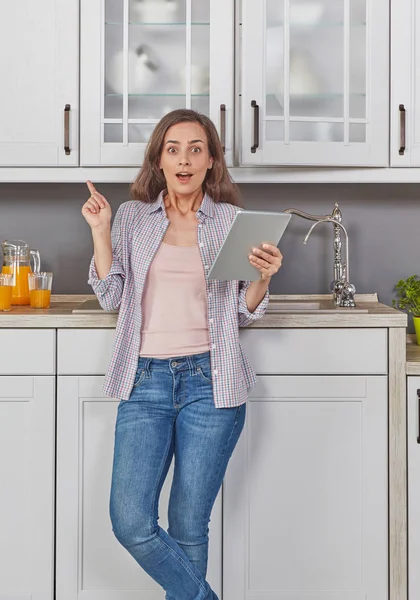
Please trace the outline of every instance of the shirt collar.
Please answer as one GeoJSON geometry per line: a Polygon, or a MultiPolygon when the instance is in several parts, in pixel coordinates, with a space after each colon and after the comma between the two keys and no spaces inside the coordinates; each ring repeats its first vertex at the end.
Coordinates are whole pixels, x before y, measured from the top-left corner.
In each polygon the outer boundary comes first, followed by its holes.
{"type": "MultiPolygon", "coordinates": [[[[205,192],[201,204],[197,212],[201,212],[206,216],[213,218],[214,206],[214,201],[205,192]]],[[[150,203],[148,210],[148,214],[151,214],[161,209],[165,212],[165,209],[163,199],[163,191],[161,191],[157,199],[152,203],[150,203]]]]}

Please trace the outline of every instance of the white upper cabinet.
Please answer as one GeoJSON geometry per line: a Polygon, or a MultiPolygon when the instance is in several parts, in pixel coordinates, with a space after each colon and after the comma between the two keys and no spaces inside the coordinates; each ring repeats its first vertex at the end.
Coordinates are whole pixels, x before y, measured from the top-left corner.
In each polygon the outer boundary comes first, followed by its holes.
{"type": "Polygon", "coordinates": [[[1,110],[0,135],[0,166],[78,166],[79,85],[78,81],[79,43],[79,0],[21,0],[21,2],[0,2],[0,70],[1,92],[0,104],[1,110]]]}
{"type": "Polygon", "coordinates": [[[233,136],[234,32],[234,0],[117,0],[81,0],[81,165],[139,166],[143,161],[146,145],[156,124],[166,113],[179,108],[192,108],[209,116],[217,127],[224,146],[227,164],[232,165],[233,136]]]}
{"type": "Polygon", "coordinates": [[[387,166],[389,161],[389,109],[389,5],[383,0],[243,0],[241,20],[242,41],[241,56],[241,165],[387,166]]]}
{"type": "Polygon", "coordinates": [[[420,32],[420,16],[419,3],[414,0],[391,0],[391,74],[391,166],[400,167],[420,167],[420,47],[418,43],[420,32]]]}

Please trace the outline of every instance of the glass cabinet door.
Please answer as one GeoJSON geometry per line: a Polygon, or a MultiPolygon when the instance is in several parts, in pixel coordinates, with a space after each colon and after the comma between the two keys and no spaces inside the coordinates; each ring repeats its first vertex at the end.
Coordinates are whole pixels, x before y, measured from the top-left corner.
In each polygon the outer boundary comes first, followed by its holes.
{"type": "Polygon", "coordinates": [[[242,101],[243,136],[242,151],[242,164],[354,165],[388,165],[388,10],[382,0],[265,0],[257,3],[252,0],[244,0],[243,26],[242,101]],[[372,25],[374,21],[376,44],[372,44],[372,25]]]}
{"type": "Polygon", "coordinates": [[[166,113],[179,108],[191,108],[211,117],[223,138],[229,161],[232,144],[230,131],[233,127],[233,2],[197,0],[82,0],[82,122],[82,165],[141,165],[146,145],[156,124],[166,113]],[[95,32],[92,40],[92,20],[95,32]],[[96,4],[96,10],[92,10],[91,3],[96,4]],[[225,80],[232,69],[230,80],[225,80]]]}

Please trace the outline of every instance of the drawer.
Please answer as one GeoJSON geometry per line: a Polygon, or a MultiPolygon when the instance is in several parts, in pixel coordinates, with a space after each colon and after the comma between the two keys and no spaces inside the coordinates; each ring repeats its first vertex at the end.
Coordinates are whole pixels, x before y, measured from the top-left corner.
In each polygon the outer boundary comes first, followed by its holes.
{"type": "Polygon", "coordinates": [[[21,328],[11,329],[2,329],[0,331],[0,375],[55,375],[55,339],[56,329],[25,329],[21,328]]]}
{"type": "MultiPolygon", "coordinates": [[[[334,402],[342,401],[357,401],[367,397],[367,385],[370,380],[368,376],[340,375],[284,375],[280,376],[264,375],[259,377],[258,381],[249,392],[249,399],[278,400],[303,400],[307,402],[318,402],[321,398],[323,402],[330,400],[334,402]]],[[[374,381],[381,379],[387,379],[385,375],[380,377],[373,377],[374,381]]],[[[385,405],[387,398],[385,393],[385,405]]]]}
{"type": "Polygon", "coordinates": [[[57,357],[57,371],[59,375],[102,375],[106,373],[111,354],[113,342],[115,334],[115,328],[107,329],[100,328],[96,329],[75,329],[59,329],[57,344],[58,348],[57,357]]]}
{"type": "Polygon", "coordinates": [[[386,328],[315,329],[241,329],[240,336],[242,345],[254,368],[258,374],[388,374],[388,337],[386,328]]]}

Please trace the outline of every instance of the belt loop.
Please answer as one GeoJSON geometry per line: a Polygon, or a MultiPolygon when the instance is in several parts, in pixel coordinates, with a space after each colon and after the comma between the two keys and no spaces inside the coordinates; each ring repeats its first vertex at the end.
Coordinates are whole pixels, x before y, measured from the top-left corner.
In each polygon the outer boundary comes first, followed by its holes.
{"type": "Polygon", "coordinates": [[[152,360],[152,358],[151,357],[147,357],[145,361],[145,368],[144,366],[146,376],[149,377],[150,377],[150,369],[149,367],[152,360]]]}
{"type": "Polygon", "coordinates": [[[194,376],[195,374],[196,366],[193,357],[193,355],[189,355],[185,358],[187,358],[188,368],[189,366],[189,372],[191,376],[194,376]]]}

